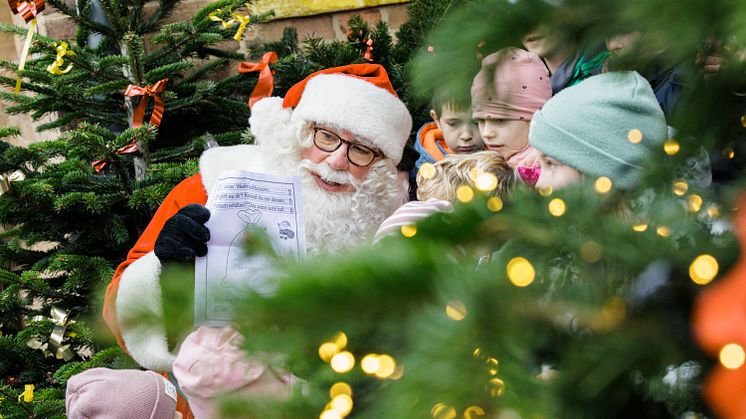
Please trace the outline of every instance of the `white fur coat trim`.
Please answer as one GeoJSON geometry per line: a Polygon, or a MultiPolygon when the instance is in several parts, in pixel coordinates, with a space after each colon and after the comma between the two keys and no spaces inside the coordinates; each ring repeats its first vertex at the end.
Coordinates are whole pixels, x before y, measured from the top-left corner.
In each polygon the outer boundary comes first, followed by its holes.
{"type": "Polygon", "coordinates": [[[236,146],[217,147],[206,150],[202,155],[199,162],[199,168],[205,190],[210,194],[214,185],[222,171],[231,170],[248,170],[258,172],[266,172],[266,165],[259,157],[259,151],[257,145],[234,145],[236,146]]]}
{"type": "Polygon", "coordinates": [[[132,358],[142,366],[148,369],[171,372],[175,355],[169,352],[163,318],[162,295],[160,283],[161,263],[154,253],[150,252],[129,265],[122,275],[118,289],[116,303],[116,309],[117,321],[120,326],[124,342],[132,358]]]}

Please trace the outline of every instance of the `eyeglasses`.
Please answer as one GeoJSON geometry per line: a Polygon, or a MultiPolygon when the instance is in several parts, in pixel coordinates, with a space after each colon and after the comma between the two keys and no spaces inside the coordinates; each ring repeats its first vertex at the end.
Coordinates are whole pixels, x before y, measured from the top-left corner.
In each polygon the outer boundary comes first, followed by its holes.
{"type": "Polygon", "coordinates": [[[337,150],[344,143],[348,145],[346,155],[349,162],[357,166],[366,167],[370,165],[380,154],[372,149],[363,145],[351,142],[343,139],[336,134],[322,128],[312,127],[314,132],[313,141],[315,146],[324,152],[331,153],[337,150]]]}

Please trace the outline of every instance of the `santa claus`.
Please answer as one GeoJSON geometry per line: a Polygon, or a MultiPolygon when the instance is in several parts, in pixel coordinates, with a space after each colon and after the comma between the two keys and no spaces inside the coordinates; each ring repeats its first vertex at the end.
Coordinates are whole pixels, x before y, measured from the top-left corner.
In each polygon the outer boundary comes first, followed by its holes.
{"type": "Polygon", "coordinates": [[[352,247],[369,242],[382,221],[408,199],[408,180],[396,169],[411,131],[412,120],[405,105],[397,96],[383,67],[375,64],[358,64],[328,69],[314,73],[290,89],[284,98],[270,97],[255,102],[249,122],[256,144],[213,148],[203,154],[199,162],[199,173],[183,181],[168,195],[126,259],[117,269],[107,289],[104,306],[104,318],[122,346],[143,368],[168,373],[172,370],[176,353],[169,350],[164,326],[140,322],[135,316],[144,307],[157,317],[163,314],[160,278],[162,265],[176,261],[185,262],[206,254],[209,231],[204,225],[210,212],[203,206],[221,171],[236,169],[301,177],[303,206],[308,252],[311,256],[352,247]]]}

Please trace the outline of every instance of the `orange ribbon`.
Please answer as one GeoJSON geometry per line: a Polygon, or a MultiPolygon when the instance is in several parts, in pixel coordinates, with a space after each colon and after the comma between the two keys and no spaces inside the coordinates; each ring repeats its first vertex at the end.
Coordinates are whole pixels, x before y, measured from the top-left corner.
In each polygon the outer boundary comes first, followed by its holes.
{"type": "Polygon", "coordinates": [[[158,94],[164,91],[168,79],[164,78],[153,85],[142,87],[135,85],[128,85],[124,93],[125,97],[143,96],[133,114],[133,118],[132,127],[137,128],[142,126],[147,103],[147,96],[153,97],[154,101],[154,105],[150,120],[153,125],[159,126],[164,112],[164,103],[162,99],[158,94]]]}
{"type": "MultiPolygon", "coordinates": [[[[114,152],[120,155],[136,153],[139,149],[136,140],[121,147],[114,152]]],[[[110,158],[106,158],[98,160],[91,163],[91,165],[97,172],[101,172],[105,168],[107,167],[110,162],[110,158]]]]}
{"type": "Polygon", "coordinates": [[[261,61],[258,63],[240,62],[238,69],[239,73],[245,73],[260,72],[259,76],[255,86],[251,94],[248,104],[251,109],[258,100],[271,96],[274,88],[274,81],[273,77],[274,71],[270,68],[270,64],[276,63],[278,57],[275,52],[267,52],[262,57],[261,61]]]}
{"type": "Polygon", "coordinates": [[[364,41],[364,43],[367,47],[363,54],[363,58],[371,63],[374,59],[373,58],[373,50],[374,40],[369,38],[364,41]]]}
{"type": "Polygon", "coordinates": [[[25,21],[27,23],[34,19],[38,14],[45,9],[45,0],[24,1],[12,0],[8,0],[8,3],[12,12],[15,14],[20,14],[25,21]]]}

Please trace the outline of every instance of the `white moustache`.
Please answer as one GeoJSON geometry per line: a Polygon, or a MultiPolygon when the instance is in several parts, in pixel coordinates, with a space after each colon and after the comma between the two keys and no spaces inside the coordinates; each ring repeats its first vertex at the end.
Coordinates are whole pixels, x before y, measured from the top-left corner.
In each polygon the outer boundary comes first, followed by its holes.
{"type": "Polygon", "coordinates": [[[321,163],[317,164],[305,159],[300,162],[302,167],[317,175],[326,182],[331,182],[344,185],[352,184],[352,185],[357,187],[361,183],[348,172],[344,171],[336,170],[332,168],[326,163],[321,163]]]}

